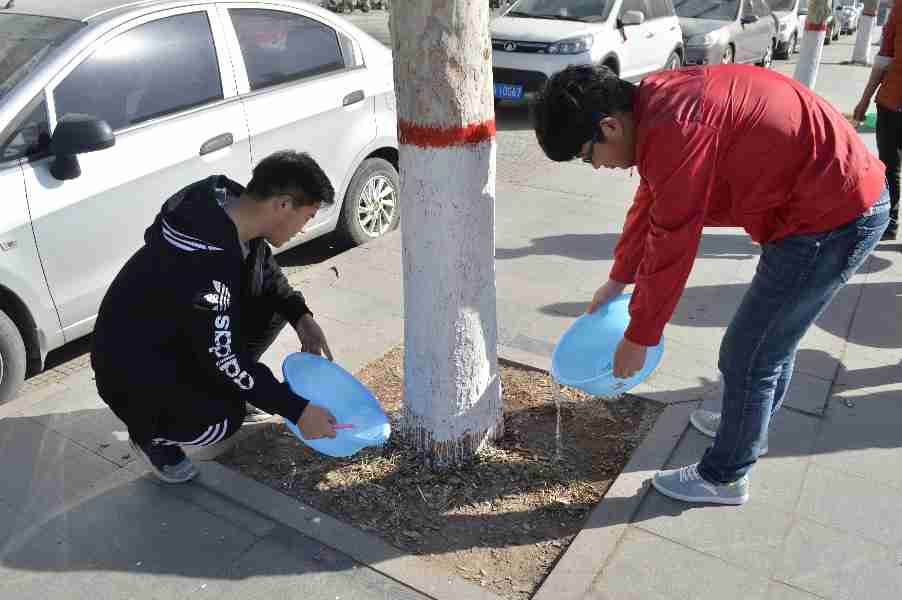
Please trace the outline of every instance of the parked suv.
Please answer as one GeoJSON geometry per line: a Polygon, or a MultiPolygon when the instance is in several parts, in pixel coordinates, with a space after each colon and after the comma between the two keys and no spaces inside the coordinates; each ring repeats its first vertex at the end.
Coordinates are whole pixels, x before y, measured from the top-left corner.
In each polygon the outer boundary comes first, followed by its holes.
{"type": "Polygon", "coordinates": [[[541,90],[548,78],[571,64],[605,64],[625,79],[635,81],[652,72],[679,67],[682,63],[682,38],[671,0],[519,0],[491,23],[495,96],[499,100],[520,100],[526,95],[541,90]]]}
{"type": "Polygon", "coordinates": [[[769,6],[762,0],[675,0],[675,6],[685,40],[687,64],[755,63],[769,68],[772,63],[776,41],[776,25],[769,6]]]}
{"type": "Polygon", "coordinates": [[[839,25],[840,29],[840,34],[850,34],[857,31],[863,11],[864,5],[857,0],[839,0],[834,6],[834,14],[839,25]]]}
{"type": "MultiPolygon", "coordinates": [[[[41,370],[47,352],[92,331],[101,299],[116,273],[143,242],[143,234],[166,198],[187,184],[218,172],[246,184],[254,164],[277,149],[307,151],[322,165],[336,189],[337,206],[324,208],[293,245],[338,228],[353,240],[364,241],[388,231],[398,223],[397,145],[391,57],[386,48],[339,17],[305,2],[161,0],[122,4],[123,0],[60,3],[56,0],[33,0],[11,10],[0,10],[0,195],[4,199],[0,227],[0,402],[13,398],[26,373],[41,370]]],[[[141,314],[135,314],[136,343],[140,343],[141,314]]]]}
{"type": "Polygon", "coordinates": [[[800,39],[797,26],[799,6],[800,2],[807,4],[807,0],[771,0],[770,4],[777,26],[777,40],[775,54],[776,58],[788,59],[791,54],[798,52],[800,39]]]}

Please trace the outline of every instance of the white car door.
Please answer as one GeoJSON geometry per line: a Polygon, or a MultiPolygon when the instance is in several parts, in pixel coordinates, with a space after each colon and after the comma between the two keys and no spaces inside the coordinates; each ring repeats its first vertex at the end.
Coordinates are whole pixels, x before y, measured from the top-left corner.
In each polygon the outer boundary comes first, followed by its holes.
{"type": "Polygon", "coordinates": [[[623,0],[618,15],[618,26],[624,14],[629,11],[637,11],[643,15],[644,20],[641,24],[623,26],[619,29],[620,45],[618,54],[620,58],[620,77],[629,80],[637,80],[656,68],[657,58],[655,51],[655,36],[649,19],[650,17],[648,8],[644,0],[623,0]]]}
{"type": "Polygon", "coordinates": [[[49,141],[49,126],[45,99],[42,92],[14,118],[0,136],[0,195],[3,199],[3,209],[0,213],[0,281],[16,295],[21,298],[34,318],[36,326],[46,339],[46,347],[53,348],[61,344],[62,339],[58,316],[46,283],[34,237],[25,193],[23,165],[29,160],[46,154],[49,141]]]}
{"type": "Polygon", "coordinates": [[[44,269],[67,340],[91,331],[103,295],[120,268],[143,243],[143,235],[167,197],[188,184],[214,174],[224,174],[245,184],[251,175],[247,125],[236,92],[228,57],[216,53],[222,34],[216,11],[191,7],[153,13],[123,25],[105,35],[48,85],[51,124],[68,113],[88,114],[106,120],[117,134],[114,147],[78,156],[82,175],[63,182],[50,175],[53,156],[25,165],[25,184],[44,269]]]}
{"type": "Polygon", "coordinates": [[[252,159],[255,163],[272,152],[289,149],[310,154],[324,170],[336,191],[336,203],[322,208],[300,236],[303,240],[320,234],[332,223],[341,206],[341,198],[362,152],[377,136],[374,99],[376,90],[353,39],[316,15],[301,8],[255,3],[229,3],[220,5],[224,22],[230,21],[229,33],[238,86],[246,112],[251,138],[252,159]]]}
{"type": "Polygon", "coordinates": [[[651,70],[659,70],[665,68],[674,50],[681,40],[682,34],[670,0],[645,0],[649,16],[648,27],[652,35],[650,47],[651,70]]]}

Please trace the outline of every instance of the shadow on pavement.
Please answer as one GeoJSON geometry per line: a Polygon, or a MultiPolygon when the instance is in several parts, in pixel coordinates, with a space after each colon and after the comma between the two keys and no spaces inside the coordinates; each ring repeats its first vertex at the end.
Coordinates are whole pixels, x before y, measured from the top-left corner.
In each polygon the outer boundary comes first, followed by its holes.
{"type": "MultiPolygon", "coordinates": [[[[620,233],[602,233],[598,234],[568,234],[533,238],[530,245],[517,248],[496,248],[496,260],[506,260],[531,256],[551,255],[589,261],[596,260],[612,260],[614,249],[620,237],[620,233]]],[[[757,257],[760,253],[759,246],[743,235],[717,234],[705,234],[698,254],[698,258],[719,258],[731,260],[747,260],[757,257]]]]}

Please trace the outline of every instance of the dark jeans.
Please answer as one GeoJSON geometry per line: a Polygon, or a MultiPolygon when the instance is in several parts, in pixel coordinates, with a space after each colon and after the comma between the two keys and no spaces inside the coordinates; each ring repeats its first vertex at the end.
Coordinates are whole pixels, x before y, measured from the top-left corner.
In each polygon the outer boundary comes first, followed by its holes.
{"type": "Polygon", "coordinates": [[[755,276],[727,330],[721,345],[718,366],[723,378],[724,387],[721,424],[713,445],[707,450],[698,467],[699,474],[710,483],[727,483],[738,480],[748,472],[756,461],[766,440],[770,419],[782,404],[791,379],[798,344],[810,326],[827,307],[835,295],[864,262],[879,241],[889,222],[889,192],[885,189],[880,198],[870,210],[847,224],[826,233],[792,236],[764,245],[755,276]]]}
{"type": "Polygon", "coordinates": [[[890,198],[890,220],[887,231],[893,233],[897,232],[900,195],[900,164],[902,164],[902,112],[888,110],[878,104],[877,109],[876,135],[879,157],[886,167],[886,175],[890,198]]]}

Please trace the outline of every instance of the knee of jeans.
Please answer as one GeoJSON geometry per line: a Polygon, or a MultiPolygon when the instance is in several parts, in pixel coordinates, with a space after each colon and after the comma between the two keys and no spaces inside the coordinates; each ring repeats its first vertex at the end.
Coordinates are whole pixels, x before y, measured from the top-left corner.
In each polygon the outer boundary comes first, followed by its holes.
{"type": "MultiPolygon", "coordinates": [[[[718,356],[718,370],[726,376],[738,376],[743,375],[747,370],[747,362],[742,361],[743,349],[739,347],[738,340],[734,340],[730,335],[728,330],[721,343],[718,356]]],[[[744,354],[748,353],[747,348],[744,354]]]]}
{"type": "Polygon", "coordinates": [[[722,373],[725,382],[734,385],[741,385],[745,387],[774,387],[783,375],[787,360],[772,356],[767,356],[762,353],[754,353],[748,349],[744,352],[725,352],[722,347],[717,369],[722,373]]]}

